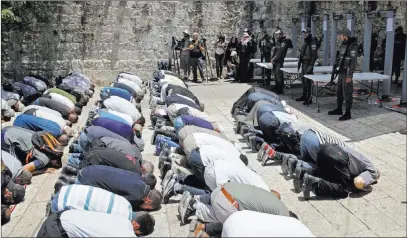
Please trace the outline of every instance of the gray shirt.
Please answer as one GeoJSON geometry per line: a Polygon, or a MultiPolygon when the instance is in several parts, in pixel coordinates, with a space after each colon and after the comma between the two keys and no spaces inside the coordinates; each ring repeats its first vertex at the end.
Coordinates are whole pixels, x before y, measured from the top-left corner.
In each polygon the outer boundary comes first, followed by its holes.
{"type": "MultiPolygon", "coordinates": [[[[27,154],[34,146],[32,142],[32,137],[35,132],[24,128],[11,126],[9,127],[3,128],[2,133],[2,149],[8,151],[16,156],[20,161],[24,161],[27,154]]],[[[47,165],[49,162],[48,156],[36,149],[33,149],[33,158],[38,160],[42,162],[43,166],[47,165]]]]}
{"type": "Polygon", "coordinates": [[[254,211],[276,215],[289,216],[289,211],[283,202],[278,199],[274,194],[261,188],[254,186],[245,184],[237,183],[228,183],[223,186],[229,194],[238,202],[239,206],[239,210],[247,210],[254,211]]]}
{"type": "Polygon", "coordinates": [[[22,167],[22,163],[15,157],[9,153],[5,151],[2,150],[1,153],[1,159],[4,163],[10,170],[12,173],[12,179],[14,180],[18,174],[18,173],[22,167]]]}
{"type": "Polygon", "coordinates": [[[349,158],[350,159],[349,168],[351,178],[354,178],[358,176],[362,177],[365,183],[365,187],[372,184],[374,182],[378,179],[379,175],[378,171],[374,166],[372,162],[364,155],[348,147],[343,147],[341,148],[347,152],[348,152],[349,158]]]}
{"type": "Polygon", "coordinates": [[[142,155],[139,148],[135,145],[133,145],[126,141],[119,140],[114,138],[106,137],[102,137],[101,140],[106,146],[108,148],[114,149],[123,153],[127,155],[129,155],[138,159],[138,160],[142,160],[142,155]]]}

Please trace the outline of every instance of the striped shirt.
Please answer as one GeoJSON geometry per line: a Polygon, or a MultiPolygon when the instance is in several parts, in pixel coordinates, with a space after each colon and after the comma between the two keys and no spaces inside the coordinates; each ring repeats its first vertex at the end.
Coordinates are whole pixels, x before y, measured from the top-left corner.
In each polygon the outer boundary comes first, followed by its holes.
{"type": "Polygon", "coordinates": [[[92,211],[104,213],[121,216],[126,218],[132,221],[133,215],[132,207],[128,201],[123,197],[103,189],[87,185],[73,184],[74,185],[63,186],[59,192],[55,196],[52,201],[51,208],[52,212],[56,212],[66,210],[77,210],[92,211]]]}
{"type": "Polygon", "coordinates": [[[346,148],[347,146],[344,142],[337,138],[329,134],[324,133],[316,130],[310,129],[311,130],[316,134],[321,145],[326,144],[336,144],[342,147],[346,148]]]}

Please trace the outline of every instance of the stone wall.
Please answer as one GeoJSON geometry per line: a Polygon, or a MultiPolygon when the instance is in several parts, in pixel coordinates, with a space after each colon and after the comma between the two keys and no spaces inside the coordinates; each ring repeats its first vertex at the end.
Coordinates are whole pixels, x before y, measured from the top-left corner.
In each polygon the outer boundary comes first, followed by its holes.
{"type": "MultiPolygon", "coordinates": [[[[229,38],[234,35],[241,36],[243,29],[247,27],[251,28],[253,32],[259,32],[262,21],[263,29],[269,32],[279,25],[290,37],[292,28],[291,20],[293,16],[298,17],[302,14],[307,14],[312,10],[309,2],[289,1],[266,1],[244,2],[225,1],[213,2],[165,1],[159,2],[111,1],[91,1],[85,2],[59,2],[51,3],[53,15],[46,20],[38,19],[33,15],[32,21],[23,28],[9,24],[2,24],[2,66],[3,77],[19,80],[28,73],[36,73],[49,78],[66,74],[71,70],[77,70],[88,75],[97,83],[106,83],[113,80],[119,71],[129,71],[137,74],[145,80],[149,78],[156,67],[156,60],[171,57],[171,36],[179,37],[183,30],[187,29],[191,32],[197,29],[203,37],[207,38],[209,43],[215,41],[217,33],[222,32],[229,38]]],[[[346,10],[347,3],[337,1],[333,4],[328,6],[325,2],[316,2],[317,13],[331,13],[333,8],[336,12],[346,10]]],[[[363,29],[363,6],[354,1],[352,9],[356,14],[356,32],[361,41],[363,29]]],[[[406,3],[395,2],[393,7],[401,6],[397,14],[397,23],[407,26],[406,21],[407,7],[406,3]]],[[[387,1],[379,4],[382,9],[387,9],[387,1]]],[[[211,55],[213,50],[209,48],[211,55]]]]}

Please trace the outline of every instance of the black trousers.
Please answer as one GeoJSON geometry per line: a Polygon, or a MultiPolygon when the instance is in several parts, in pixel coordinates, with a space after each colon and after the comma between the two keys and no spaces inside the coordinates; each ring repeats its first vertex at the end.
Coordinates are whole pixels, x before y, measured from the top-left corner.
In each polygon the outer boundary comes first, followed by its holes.
{"type": "MultiPolygon", "coordinates": [[[[271,79],[271,74],[272,70],[270,69],[265,69],[266,81],[266,86],[269,85],[270,85],[271,79]]],[[[269,63],[271,62],[271,55],[265,55],[264,58],[264,62],[269,63]]]]}
{"type": "Polygon", "coordinates": [[[219,79],[222,75],[222,72],[223,68],[224,58],[225,54],[215,54],[216,66],[216,70],[217,76],[219,79]]]}
{"type": "Polygon", "coordinates": [[[237,78],[239,82],[247,82],[250,76],[249,67],[249,63],[250,59],[248,58],[242,58],[241,60],[240,58],[239,69],[238,76],[237,78]]]}
{"type": "Polygon", "coordinates": [[[284,75],[282,71],[281,70],[283,67],[284,62],[274,62],[274,66],[273,64],[274,70],[274,75],[276,84],[276,88],[277,90],[282,92],[284,89],[284,75]]]}
{"type": "Polygon", "coordinates": [[[223,226],[224,225],[220,222],[211,222],[213,223],[209,223],[205,224],[205,232],[211,237],[221,237],[223,226]]]}
{"type": "Polygon", "coordinates": [[[60,217],[60,216],[63,212],[57,212],[59,213],[54,213],[49,216],[44,222],[41,227],[37,235],[37,237],[61,237],[65,238],[69,237],[64,229],[61,224],[60,217]]]}
{"type": "Polygon", "coordinates": [[[316,171],[315,175],[321,179],[315,191],[316,196],[322,196],[339,197],[343,198],[348,196],[349,191],[348,187],[351,182],[349,167],[349,157],[345,160],[336,160],[329,158],[317,158],[317,162],[318,168],[316,171]]]}
{"type": "Polygon", "coordinates": [[[312,80],[308,79],[305,78],[304,75],[309,74],[313,74],[313,68],[309,71],[307,70],[310,64],[310,62],[308,61],[304,61],[302,64],[301,74],[301,78],[303,89],[303,94],[302,96],[308,99],[311,95],[312,84],[312,80]]]}
{"type": "Polygon", "coordinates": [[[393,73],[395,74],[396,78],[399,78],[400,77],[401,65],[401,59],[395,58],[393,61],[393,73]]]}

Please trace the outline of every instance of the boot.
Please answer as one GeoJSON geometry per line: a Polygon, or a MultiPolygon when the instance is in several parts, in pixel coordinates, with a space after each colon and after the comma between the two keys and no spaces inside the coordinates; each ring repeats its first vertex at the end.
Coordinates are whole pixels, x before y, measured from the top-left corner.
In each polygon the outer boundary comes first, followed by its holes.
{"type": "Polygon", "coordinates": [[[246,143],[246,144],[250,146],[250,140],[249,140],[251,136],[256,136],[256,134],[254,133],[249,132],[249,133],[244,134],[244,136],[243,137],[246,143]]]}
{"type": "Polygon", "coordinates": [[[308,174],[305,174],[304,177],[304,182],[303,189],[302,187],[304,199],[309,199],[310,197],[310,192],[315,189],[318,185],[318,184],[321,179],[308,174]]]}
{"type": "Polygon", "coordinates": [[[303,92],[303,93],[301,97],[300,98],[296,98],[295,101],[306,101],[307,97],[306,96],[306,90],[304,87],[303,92]]]}
{"type": "Polygon", "coordinates": [[[243,138],[245,134],[249,132],[249,127],[246,125],[242,125],[240,128],[240,134],[243,138]]]}
{"type": "Polygon", "coordinates": [[[179,213],[181,220],[181,224],[186,224],[187,219],[191,216],[195,214],[196,210],[194,209],[194,205],[197,201],[196,200],[189,192],[185,191],[183,194],[182,201],[182,203],[179,203],[179,208],[178,208],[180,215],[179,213]]]}
{"type": "Polygon", "coordinates": [[[304,175],[307,174],[312,174],[312,170],[307,168],[301,167],[301,163],[298,163],[297,161],[297,166],[296,166],[293,178],[294,192],[296,193],[300,193],[303,186],[304,180],[304,175]]]}
{"type": "Polygon", "coordinates": [[[265,152],[270,146],[271,145],[269,145],[265,142],[264,141],[262,145],[261,145],[257,155],[257,159],[258,161],[262,161],[263,156],[265,152]]]}
{"type": "Polygon", "coordinates": [[[342,106],[340,105],[338,105],[337,108],[331,111],[328,111],[328,115],[342,115],[343,111],[342,113],[342,106]]]}
{"type": "Polygon", "coordinates": [[[342,121],[348,120],[351,119],[351,115],[350,108],[346,108],[345,114],[340,117],[339,120],[342,121]]]}

